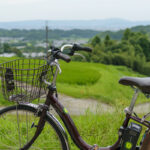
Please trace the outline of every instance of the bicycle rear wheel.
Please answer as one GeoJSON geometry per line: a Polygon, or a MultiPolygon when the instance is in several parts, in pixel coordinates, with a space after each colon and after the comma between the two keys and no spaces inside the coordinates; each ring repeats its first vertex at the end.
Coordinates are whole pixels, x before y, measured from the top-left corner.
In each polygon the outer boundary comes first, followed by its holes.
{"type": "MultiPolygon", "coordinates": [[[[1,110],[0,111],[0,150],[18,150],[24,146],[29,140],[31,140],[36,130],[36,125],[38,124],[39,118],[40,117],[35,116],[35,108],[24,106],[16,105],[18,106],[13,106],[7,107],[1,110]]],[[[57,125],[52,119],[48,118],[47,117],[45,126],[42,132],[30,148],[30,150],[68,150],[68,149],[62,134],[57,125]]]]}

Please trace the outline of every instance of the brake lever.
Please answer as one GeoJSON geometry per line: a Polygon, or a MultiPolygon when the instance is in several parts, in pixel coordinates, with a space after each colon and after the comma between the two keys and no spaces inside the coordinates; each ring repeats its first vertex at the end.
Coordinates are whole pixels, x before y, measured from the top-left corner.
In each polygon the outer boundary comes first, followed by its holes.
{"type": "Polygon", "coordinates": [[[74,55],[82,57],[85,61],[86,60],[85,56],[79,53],[74,53],[74,55]]]}
{"type": "Polygon", "coordinates": [[[56,62],[52,62],[51,61],[50,66],[56,66],[58,68],[59,72],[60,75],[61,73],[62,72],[60,67],[58,63],[56,62]]]}

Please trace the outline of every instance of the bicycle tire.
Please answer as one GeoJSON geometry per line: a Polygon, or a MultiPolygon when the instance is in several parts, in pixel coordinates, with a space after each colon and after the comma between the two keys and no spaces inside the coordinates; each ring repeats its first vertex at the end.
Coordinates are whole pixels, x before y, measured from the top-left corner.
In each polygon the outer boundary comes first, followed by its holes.
{"type": "MultiPolygon", "coordinates": [[[[13,105],[15,106],[11,106],[1,109],[0,112],[0,150],[18,150],[24,146],[33,136],[35,132],[36,128],[36,125],[39,119],[39,117],[35,116],[35,112],[38,110],[36,108],[28,105],[13,105]]],[[[46,123],[44,128],[42,132],[33,144],[29,149],[34,150],[52,150],[50,149],[57,150],[69,150],[69,147],[67,142],[58,124],[57,120],[55,120],[51,117],[49,113],[48,113],[46,117],[46,123]],[[51,127],[50,129],[47,127],[51,127]],[[58,146],[59,143],[59,148],[58,146]]]]}

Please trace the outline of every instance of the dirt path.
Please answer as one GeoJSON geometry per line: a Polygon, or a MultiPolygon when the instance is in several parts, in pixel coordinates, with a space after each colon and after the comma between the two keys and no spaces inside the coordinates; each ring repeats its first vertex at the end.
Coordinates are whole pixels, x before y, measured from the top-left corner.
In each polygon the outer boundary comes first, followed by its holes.
{"type": "Polygon", "coordinates": [[[145,114],[150,112],[150,103],[143,103],[145,104],[140,104],[136,106],[135,105],[134,111],[138,113],[145,113],[145,114]]]}
{"type": "MultiPolygon", "coordinates": [[[[113,107],[103,103],[96,101],[98,100],[88,99],[81,99],[70,97],[65,95],[59,94],[59,101],[64,105],[62,106],[66,107],[69,112],[69,114],[74,115],[79,115],[84,114],[88,111],[94,113],[99,113],[112,112],[114,111],[113,107]]],[[[0,109],[1,109],[5,107],[0,107],[0,109]]],[[[45,96],[42,97],[42,98],[43,99],[45,96]]]]}
{"type": "MultiPolygon", "coordinates": [[[[98,101],[93,99],[83,99],[75,98],[61,94],[59,94],[59,100],[63,105],[63,106],[67,108],[67,109],[71,115],[79,115],[84,114],[88,111],[94,113],[100,113],[111,112],[115,111],[115,107],[114,109],[113,107],[109,105],[98,101]]],[[[135,105],[134,111],[137,113],[146,113],[150,112],[150,103],[143,103],[145,104],[140,104],[136,106],[135,105]]],[[[0,107],[1,109],[4,107],[0,107]]]]}
{"type": "Polygon", "coordinates": [[[64,95],[59,95],[59,99],[62,104],[66,107],[70,114],[75,115],[85,114],[87,111],[95,113],[98,113],[111,112],[115,110],[110,106],[106,104],[96,101],[98,100],[88,99],[82,99],[74,98],[64,95]]]}
{"type": "MultiPolygon", "coordinates": [[[[74,98],[64,95],[59,95],[59,99],[62,104],[67,108],[70,113],[71,114],[76,115],[85,114],[87,110],[88,111],[95,113],[100,113],[111,112],[116,111],[114,110],[116,109],[111,106],[107,104],[100,102],[96,100],[90,99],[82,99],[74,98]]],[[[138,113],[145,113],[145,114],[149,112],[150,112],[150,103],[143,103],[145,104],[140,104],[135,106],[134,109],[135,112],[138,113]]]]}

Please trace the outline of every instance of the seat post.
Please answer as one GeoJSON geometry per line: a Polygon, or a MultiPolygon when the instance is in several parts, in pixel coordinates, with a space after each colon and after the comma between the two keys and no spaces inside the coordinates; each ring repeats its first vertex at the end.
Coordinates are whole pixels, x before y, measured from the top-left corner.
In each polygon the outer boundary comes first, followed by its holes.
{"type": "Polygon", "coordinates": [[[133,109],[137,98],[140,90],[137,88],[136,87],[134,94],[130,105],[128,109],[130,114],[132,114],[133,109]]]}

